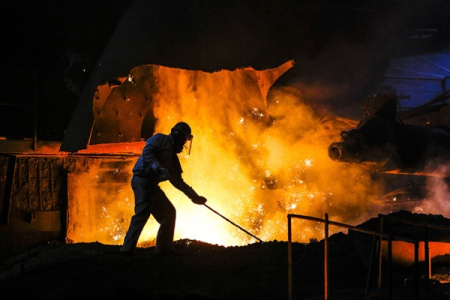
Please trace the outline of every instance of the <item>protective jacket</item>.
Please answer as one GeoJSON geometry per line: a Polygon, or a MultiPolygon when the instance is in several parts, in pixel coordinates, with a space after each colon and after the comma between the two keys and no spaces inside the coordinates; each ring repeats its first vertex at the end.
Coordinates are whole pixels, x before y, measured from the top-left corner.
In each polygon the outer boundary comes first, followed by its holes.
{"type": "Polygon", "coordinates": [[[161,178],[160,171],[163,167],[168,170],[170,176],[168,180],[170,181],[172,185],[184,193],[189,199],[194,199],[199,197],[197,193],[187,184],[184,181],[182,177],[182,168],[177,154],[174,149],[174,142],[172,136],[158,133],[148,139],[141,155],[137,161],[133,169],[133,175],[141,177],[148,178],[157,183],[167,180],[167,178],[161,178]]]}

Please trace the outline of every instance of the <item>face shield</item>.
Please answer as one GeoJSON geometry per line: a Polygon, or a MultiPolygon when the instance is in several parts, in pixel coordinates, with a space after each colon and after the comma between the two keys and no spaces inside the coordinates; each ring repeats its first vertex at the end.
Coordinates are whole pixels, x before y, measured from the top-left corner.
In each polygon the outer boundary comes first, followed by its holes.
{"type": "Polygon", "coordinates": [[[181,151],[187,155],[190,155],[192,146],[193,136],[194,135],[188,135],[186,139],[186,141],[183,147],[183,151],[181,151]]]}
{"type": "Polygon", "coordinates": [[[176,152],[179,153],[183,152],[186,155],[190,155],[192,144],[193,136],[191,133],[191,129],[189,125],[187,123],[183,122],[178,122],[171,130],[171,134],[174,139],[176,152]]]}

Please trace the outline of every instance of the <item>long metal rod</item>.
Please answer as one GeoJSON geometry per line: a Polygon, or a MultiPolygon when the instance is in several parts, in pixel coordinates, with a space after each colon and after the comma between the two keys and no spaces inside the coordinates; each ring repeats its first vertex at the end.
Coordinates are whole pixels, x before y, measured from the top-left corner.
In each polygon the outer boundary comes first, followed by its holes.
{"type": "Polygon", "coordinates": [[[329,226],[329,222],[328,215],[329,214],[325,213],[324,232],[324,281],[324,300],[328,300],[328,294],[329,290],[328,281],[328,265],[329,251],[328,246],[329,226]]]}
{"type": "Polygon", "coordinates": [[[292,215],[288,214],[288,300],[293,300],[293,291],[292,272],[292,243],[291,234],[292,236],[291,229],[291,216],[292,215]]]}
{"type": "Polygon", "coordinates": [[[224,219],[240,229],[249,235],[261,242],[263,242],[262,240],[250,233],[238,225],[233,222],[216,211],[207,205],[206,204],[202,204],[206,207],[224,219]]]}
{"type": "Polygon", "coordinates": [[[425,227],[425,235],[424,248],[426,271],[427,287],[426,285],[427,290],[430,290],[430,285],[431,279],[430,281],[431,275],[431,262],[429,253],[430,249],[429,247],[428,232],[428,227],[425,227]]]}

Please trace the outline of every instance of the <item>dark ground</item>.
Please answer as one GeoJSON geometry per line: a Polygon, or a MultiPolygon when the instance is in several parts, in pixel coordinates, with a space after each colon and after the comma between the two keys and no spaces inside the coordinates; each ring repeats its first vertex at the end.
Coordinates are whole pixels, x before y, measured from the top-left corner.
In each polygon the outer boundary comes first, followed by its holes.
{"type": "MultiPolygon", "coordinates": [[[[191,240],[178,240],[175,244],[181,255],[177,256],[159,257],[154,254],[154,248],[140,248],[133,257],[125,257],[118,253],[119,246],[104,245],[99,243],[55,245],[51,244],[36,248],[3,263],[0,270],[0,294],[2,299],[97,299],[134,298],[159,299],[288,299],[288,243],[276,241],[252,244],[238,247],[224,247],[191,240]]],[[[364,299],[368,280],[368,263],[370,256],[361,255],[353,234],[338,233],[329,238],[329,299],[364,299]]],[[[324,241],[306,244],[292,243],[293,299],[324,299],[324,274],[323,259],[324,241]]],[[[426,289],[422,278],[419,290],[414,289],[414,285],[405,286],[405,282],[413,282],[414,267],[394,265],[392,269],[392,299],[450,299],[450,289],[446,283],[435,280],[430,281],[430,288],[426,289]]],[[[432,278],[448,279],[450,267],[449,254],[432,259],[432,278]]],[[[388,299],[386,266],[382,279],[382,289],[376,289],[372,282],[369,286],[370,299],[388,299]]],[[[450,221],[438,216],[425,216],[439,221],[441,225],[450,221]]],[[[365,228],[374,227],[377,219],[373,219],[363,224],[365,228]]],[[[406,216],[418,216],[407,213],[406,216]]]]}

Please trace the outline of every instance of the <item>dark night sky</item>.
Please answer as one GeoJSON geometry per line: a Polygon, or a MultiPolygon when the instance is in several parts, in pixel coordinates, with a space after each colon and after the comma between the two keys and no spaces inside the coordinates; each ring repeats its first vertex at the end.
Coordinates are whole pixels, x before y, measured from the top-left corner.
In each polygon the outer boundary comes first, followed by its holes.
{"type": "MultiPolygon", "coordinates": [[[[357,108],[352,112],[359,111],[360,100],[376,92],[391,58],[440,50],[448,45],[448,38],[450,3],[443,0],[431,1],[411,0],[405,1],[376,0],[371,1],[347,0],[218,1],[196,0],[148,1],[149,17],[141,26],[151,28],[151,37],[146,49],[139,43],[123,46],[130,50],[120,71],[125,75],[135,62],[209,71],[251,66],[257,69],[273,68],[292,58],[296,61],[296,66],[280,78],[276,84],[302,87],[315,86],[330,87],[326,92],[305,88],[304,93],[311,104],[333,105],[338,113],[347,114],[347,108],[357,108]],[[418,28],[439,28],[436,37],[425,41],[408,39],[418,28]]],[[[48,1],[28,2],[16,1],[11,3],[12,8],[3,10],[2,62],[5,102],[29,101],[35,94],[30,74],[37,74],[38,138],[46,140],[61,140],[80,96],[70,91],[64,83],[64,73],[69,64],[68,52],[82,55],[91,59],[85,64],[86,73],[79,73],[78,82],[84,83],[100,58],[129,4],[139,5],[140,1],[48,1]],[[18,89],[17,82],[23,82],[18,89]]],[[[20,127],[25,123],[19,116],[29,116],[30,112],[14,113],[12,108],[2,106],[1,117],[14,116],[14,121],[0,127],[9,129],[0,135],[21,136],[30,132],[20,127]]],[[[130,29],[128,39],[139,34],[130,29]]]]}

